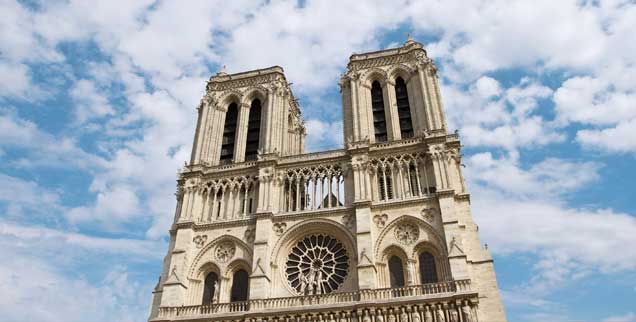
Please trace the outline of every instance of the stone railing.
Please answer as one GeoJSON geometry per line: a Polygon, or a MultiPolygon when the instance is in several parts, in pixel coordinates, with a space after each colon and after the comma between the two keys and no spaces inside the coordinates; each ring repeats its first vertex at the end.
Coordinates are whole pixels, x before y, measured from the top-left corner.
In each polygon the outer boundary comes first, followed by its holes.
{"type": "MultiPolygon", "coordinates": [[[[239,312],[246,312],[270,310],[281,310],[297,308],[306,308],[310,306],[318,306],[341,305],[361,303],[377,303],[378,301],[391,299],[420,300],[427,303],[427,299],[439,301],[440,298],[451,297],[458,295],[468,295],[472,293],[470,280],[466,279],[410,286],[399,288],[369,289],[353,292],[334,293],[309,296],[301,296],[265,299],[255,299],[242,302],[224,303],[217,304],[173,307],[160,307],[155,321],[163,321],[177,318],[216,314],[229,314],[239,312]]],[[[430,302],[433,306],[437,304],[430,302]]]]}

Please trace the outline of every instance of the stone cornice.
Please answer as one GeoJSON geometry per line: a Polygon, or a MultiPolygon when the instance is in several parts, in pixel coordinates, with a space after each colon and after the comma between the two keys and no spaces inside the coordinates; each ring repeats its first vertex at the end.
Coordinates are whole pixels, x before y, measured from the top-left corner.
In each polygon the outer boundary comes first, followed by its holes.
{"type": "Polygon", "coordinates": [[[336,208],[331,208],[312,210],[308,210],[304,211],[287,213],[277,214],[273,215],[273,222],[286,221],[284,220],[311,218],[318,216],[316,215],[325,216],[333,216],[337,215],[350,214],[354,213],[353,208],[349,207],[338,207],[336,208]]]}
{"type": "Polygon", "coordinates": [[[416,197],[407,199],[399,200],[394,200],[375,202],[372,203],[371,206],[372,209],[384,209],[399,208],[410,205],[424,204],[436,201],[436,197],[433,193],[432,195],[427,195],[420,197],[416,197]]]}
{"type": "Polygon", "coordinates": [[[398,64],[416,60],[426,62],[430,61],[425,50],[423,48],[422,44],[413,42],[413,43],[401,47],[361,54],[355,54],[351,55],[348,65],[347,64],[348,71],[354,71],[376,67],[398,64]]]}
{"type": "Polygon", "coordinates": [[[278,79],[285,79],[283,68],[279,66],[275,66],[267,68],[232,74],[218,74],[211,77],[207,84],[207,91],[220,91],[235,88],[246,87],[271,82],[278,79]]]}

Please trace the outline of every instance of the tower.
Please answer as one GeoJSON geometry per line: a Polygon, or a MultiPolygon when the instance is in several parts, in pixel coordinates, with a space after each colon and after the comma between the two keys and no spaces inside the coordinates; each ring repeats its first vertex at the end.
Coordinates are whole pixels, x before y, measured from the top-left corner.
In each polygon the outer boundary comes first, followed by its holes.
{"type": "Polygon", "coordinates": [[[411,39],[399,48],[352,55],[340,82],[343,109],[344,149],[304,154],[305,130],[299,108],[280,66],[230,75],[222,71],[210,79],[200,105],[191,161],[179,174],[177,184],[177,207],[161,276],[154,291],[149,321],[239,321],[438,322],[505,321],[490,252],[481,246],[462,175],[459,137],[447,132],[435,65],[421,45],[411,39]]]}

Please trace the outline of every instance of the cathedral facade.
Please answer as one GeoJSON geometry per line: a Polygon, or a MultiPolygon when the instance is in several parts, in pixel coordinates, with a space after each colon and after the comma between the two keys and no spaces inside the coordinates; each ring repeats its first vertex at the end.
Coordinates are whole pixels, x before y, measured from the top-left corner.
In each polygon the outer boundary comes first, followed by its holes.
{"type": "Polygon", "coordinates": [[[435,65],[421,44],[410,39],[399,48],[352,55],[340,83],[342,97],[344,149],[312,153],[304,153],[305,128],[299,107],[280,66],[234,74],[220,72],[210,79],[200,106],[191,160],[177,176],[177,205],[162,273],[153,293],[149,321],[357,322],[443,322],[506,321],[490,252],[481,243],[470,210],[470,200],[462,174],[459,135],[448,134],[435,65]]]}

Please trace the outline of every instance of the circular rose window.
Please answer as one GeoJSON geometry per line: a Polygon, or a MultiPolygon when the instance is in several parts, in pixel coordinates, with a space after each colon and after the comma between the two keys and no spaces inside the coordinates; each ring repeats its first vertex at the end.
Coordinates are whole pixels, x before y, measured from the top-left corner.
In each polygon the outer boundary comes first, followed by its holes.
{"type": "Polygon", "coordinates": [[[286,263],[286,274],[289,285],[299,293],[297,294],[308,295],[330,293],[339,288],[342,284],[347,276],[349,268],[349,259],[347,251],[344,247],[341,242],[334,238],[326,235],[318,234],[305,237],[296,244],[291,250],[286,263]]]}

